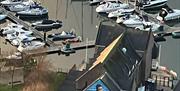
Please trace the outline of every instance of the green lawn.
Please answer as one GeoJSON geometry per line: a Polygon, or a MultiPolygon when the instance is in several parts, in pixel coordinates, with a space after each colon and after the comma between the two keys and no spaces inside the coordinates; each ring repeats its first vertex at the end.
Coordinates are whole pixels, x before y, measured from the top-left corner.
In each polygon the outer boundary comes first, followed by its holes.
{"type": "Polygon", "coordinates": [[[13,86],[13,87],[12,89],[11,85],[1,85],[0,83],[0,91],[20,91],[22,86],[21,85],[17,85],[13,86]]]}

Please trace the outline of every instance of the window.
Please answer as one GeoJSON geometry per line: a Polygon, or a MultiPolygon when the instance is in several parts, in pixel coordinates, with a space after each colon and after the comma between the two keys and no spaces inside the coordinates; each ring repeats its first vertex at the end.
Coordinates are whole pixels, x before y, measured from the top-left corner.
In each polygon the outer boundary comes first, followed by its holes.
{"type": "Polygon", "coordinates": [[[124,47],[125,48],[122,48],[123,53],[125,54],[127,51],[128,50],[124,47]]]}

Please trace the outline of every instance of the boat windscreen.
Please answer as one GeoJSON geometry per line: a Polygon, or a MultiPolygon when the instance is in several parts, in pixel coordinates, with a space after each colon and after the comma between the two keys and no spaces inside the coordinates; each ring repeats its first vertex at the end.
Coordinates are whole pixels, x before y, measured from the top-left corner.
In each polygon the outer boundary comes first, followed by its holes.
{"type": "Polygon", "coordinates": [[[42,24],[51,24],[55,22],[52,20],[44,20],[43,19],[42,24]]]}

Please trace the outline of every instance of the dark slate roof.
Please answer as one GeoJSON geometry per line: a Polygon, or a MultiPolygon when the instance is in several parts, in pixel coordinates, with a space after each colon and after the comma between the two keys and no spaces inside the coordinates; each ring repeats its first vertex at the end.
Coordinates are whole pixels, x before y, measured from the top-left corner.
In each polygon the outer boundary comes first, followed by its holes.
{"type": "MultiPolygon", "coordinates": [[[[143,51],[147,48],[146,47],[148,36],[148,32],[144,31],[141,31],[135,30],[131,28],[126,28],[122,26],[117,25],[113,26],[112,25],[100,24],[96,40],[96,45],[104,46],[104,48],[102,47],[97,49],[96,53],[98,53],[95,55],[99,55],[102,50],[107,46],[121,34],[125,31],[129,32],[128,33],[129,38],[131,41],[135,50],[137,50],[141,51],[140,54],[140,55],[144,54],[141,52],[143,51]]],[[[153,36],[151,33],[151,37],[153,36]]]]}
{"type": "Polygon", "coordinates": [[[107,46],[114,40],[122,33],[126,30],[122,27],[118,26],[114,26],[101,24],[99,27],[97,36],[96,41],[96,45],[102,45],[107,46]]]}
{"type": "Polygon", "coordinates": [[[107,73],[114,79],[115,79],[116,82],[119,86],[120,87],[124,90],[129,90],[131,88],[133,79],[132,76],[134,75],[132,75],[134,71],[141,59],[139,55],[138,55],[133,47],[131,40],[129,40],[129,36],[127,34],[123,34],[122,38],[119,39],[119,40],[109,54],[109,56],[105,59],[104,63],[103,63],[107,73]]]}
{"type": "MultiPolygon", "coordinates": [[[[135,71],[138,66],[139,68],[139,63],[141,60],[140,56],[139,56],[135,50],[128,34],[128,32],[124,32],[115,40],[107,47],[105,48],[101,54],[93,64],[92,68],[91,66],[88,72],[82,75],[83,76],[78,79],[81,79],[80,83],[82,83],[82,78],[86,78],[87,83],[86,85],[88,86],[93,82],[99,78],[101,78],[103,81],[111,91],[117,91],[120,89],[131,91],[129,90],[133,88],[132,87],[134,79],[134,69],[135,71]],[[103,69],[103,74],[102,73],[98,75],[95,74],[97,74],[98,73],[90,74],[91,70],[95,70],[99,65],[102,65],[103,69]],[[95,75],[96,75],[96,78],[93,78],[94,79],[92,82],[92,77],[95,75]],[[100,76],[104,75],[106,76],[102,77],[100,76]],[[89,83],[88,79],[89,79],[91,83],[89,83]],[[90,78],[87,77],[89,76],[90,78]],[[108,77],[107,75],[108,73],[108,77]]],[[[139,84],[138,82],[137,84],[139,84]]]]}

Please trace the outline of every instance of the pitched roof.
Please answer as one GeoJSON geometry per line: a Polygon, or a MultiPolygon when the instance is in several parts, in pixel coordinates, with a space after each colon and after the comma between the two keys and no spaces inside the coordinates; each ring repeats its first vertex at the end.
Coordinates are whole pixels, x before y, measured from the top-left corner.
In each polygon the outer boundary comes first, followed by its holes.
{"type": "Polygon", "coordinates": [[[127,90],[128,89],[132,86],[132,83],[133,79],[131,79],[132,73],[133,75],[134,70],[140,61],[141,59],[137,53],[136,52],[131,43],[131,40],[129,38],[128,33],[124,32],[108,46],[102,51],[100,55],[89,70],[90,70],[96,66],[97,65],[102,63],[106,71],[112,78],[113,79],[115,79],[116,83],[123,89],[127,90]]]}
{"type": "Polygon", "coordinates": [[[98,64],[101,63],[103,63],[107,57],[110,53],[111,51],[115,46],[119,40],[122,36],[124,34],[122,34],[116,39],[107,47],[100,53],[100,55],[93,64],[90,68],[89,70],[90,70],[98,64]]]}
{"type": "Polygon", "coordinates": [[[106,85],[101,79],[98,79],[94,82],[85,90],[83,91],[97,91],[97,86],[101,86],[103,90],[104,91],[110,91],[110,90],[106,85]]]}

